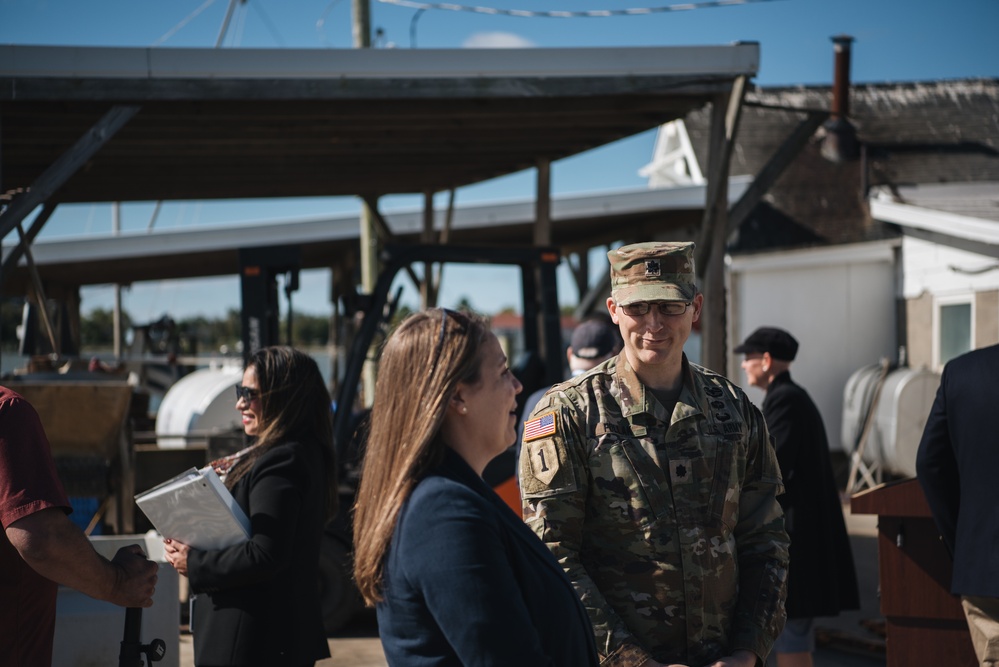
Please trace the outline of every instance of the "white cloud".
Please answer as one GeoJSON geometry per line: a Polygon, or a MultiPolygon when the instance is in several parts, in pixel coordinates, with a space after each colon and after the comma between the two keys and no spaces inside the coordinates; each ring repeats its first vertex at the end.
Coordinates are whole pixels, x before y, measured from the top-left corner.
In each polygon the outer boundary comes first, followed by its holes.
{"type": "Polygon", "coordinates": [[[511,33],[503,32],[481,32],[473,34],[466,39],[462,46],[465,48],[531,48],[536,46],[534,43],[527,39],[511,33]]]}

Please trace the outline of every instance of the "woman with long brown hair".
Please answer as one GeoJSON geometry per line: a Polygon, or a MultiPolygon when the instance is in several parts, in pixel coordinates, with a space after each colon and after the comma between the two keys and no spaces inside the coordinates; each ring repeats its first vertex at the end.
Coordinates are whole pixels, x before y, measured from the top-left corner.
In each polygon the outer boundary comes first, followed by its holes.
{"type": "Polygon", "coordinates": [[[236,406],[251,444],[240,452],[211,463],[251,522],[251,538],[247,542],[216,550],[199,550],[169,539],[164,541],[167,560],[182,574],[187,575],[195,595],[191,621],[197,667],[232,665],[305,666],[330,655],[323,626],[318,589],[319,549],[324,526],[337,510],[336,478],[329,393],[315,361],[305,353],[287,346],[261,348],[249,359],[236,392],[236,406]]]}
{"type": "Polygon", "coordinates": [[[596,650],[588,618],[569,581],[551,553],[480,477],[487,463],[515,442],[517,418],[516,395],[523,389],[507,365],[507,357],[482,317],[441,309],[432,309],[409,316],[388,339],[382,353],[354,520],[355,578],[367,603],[376,606],[380,633],[388,664],[408,667],[436,665],[574,665],[597,665],[596,650]]]}

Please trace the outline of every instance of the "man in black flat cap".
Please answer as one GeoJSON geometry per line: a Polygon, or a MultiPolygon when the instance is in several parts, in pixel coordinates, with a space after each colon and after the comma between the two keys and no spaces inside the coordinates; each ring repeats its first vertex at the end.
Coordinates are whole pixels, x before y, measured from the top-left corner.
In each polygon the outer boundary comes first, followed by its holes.
{"type": "Polygon", "coordinates": [[[798,342],[789,332],[774,327],[762,327],[753,332],[734,351],[745,355],[742,366],[750,384],[767,391],[761,410],[775,444],[786,493],[778,499],[784,510],[786,529],[791,539],[786,607],[788,620],[774,647],[778,667],[811,667],[814,647],[814,617],[836,615],[842,610],[859,608],[858,588],[851,550],[831,465],[826,433],[820,413],[807,392],[791,380],[789,369],[798,349],[798,342]]]}

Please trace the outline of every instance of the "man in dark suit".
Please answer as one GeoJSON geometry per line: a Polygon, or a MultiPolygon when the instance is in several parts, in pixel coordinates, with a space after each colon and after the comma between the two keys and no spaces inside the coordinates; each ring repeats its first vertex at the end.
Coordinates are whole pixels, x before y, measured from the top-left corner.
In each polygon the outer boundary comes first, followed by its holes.
{"type": "Polygon", "coordinates": [[[995,490],[999,473],[999,433],[994,422],[999,402],[999,344],[961,355],[947,363],[919,445],[916,464],[917,475],[943,540],[954,559],[951,592],[961,596],[977,657],[982,665],[999,665],[999,510],[995,490]]]}
{"type": "Polygon", "coordinates": [[[774,443],[786,493],[778,498],[785,514],[785,525],[791,541],[786,605],[788,620],[774,647],[778,667],[811,667],[814,648],[814,617],[836,615],[842,610],[859,608],[859,596],[852,554],[832,469],[825,428],[819,411],[806,391],[791,380],[789,368],[798,351],[798,342],[791,334],[779,328],[765,327],[756,330],[734,351],[745,355],[742,365],[750,384],[766,391],[762,411],[774,443]]]}

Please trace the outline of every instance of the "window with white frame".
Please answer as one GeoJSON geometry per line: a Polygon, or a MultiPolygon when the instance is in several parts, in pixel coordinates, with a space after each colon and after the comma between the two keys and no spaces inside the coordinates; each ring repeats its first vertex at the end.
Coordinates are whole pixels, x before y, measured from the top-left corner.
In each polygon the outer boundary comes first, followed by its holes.
{"type": "Polygon", "coordinates": [[[974,313],[972,301],[970,296],[938,299],[935,315],[935,349],[936,365],[939,369],[950,360],[973,349],[974,313]]]}

